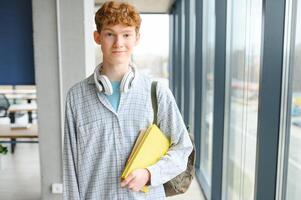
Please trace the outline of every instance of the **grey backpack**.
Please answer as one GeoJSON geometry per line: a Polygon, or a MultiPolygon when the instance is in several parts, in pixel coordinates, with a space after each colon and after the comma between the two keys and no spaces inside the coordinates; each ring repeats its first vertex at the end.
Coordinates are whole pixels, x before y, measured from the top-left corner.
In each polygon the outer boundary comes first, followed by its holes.
{"type": "MultiPolygon", "coordinates": [[[[194,176],[195,172],[195,166],[194,168],[195,162],[195,149],[193,137],[190,133],[189,135],[193,145],[193,150],[189,156],[186,170],[174,178],[164,184],[164,188],[166,196],[171,196],[185,193],[188,189],[194,176]]],[[[157,124],[157,119],[158,105],[157,101],[156,92],[157,82],[152,82],[151,91],[152,105],[154,112],[154,124],[157,124]]],[[[189,133],[189,129],[188,127],[188,131],[189,133]]]]}

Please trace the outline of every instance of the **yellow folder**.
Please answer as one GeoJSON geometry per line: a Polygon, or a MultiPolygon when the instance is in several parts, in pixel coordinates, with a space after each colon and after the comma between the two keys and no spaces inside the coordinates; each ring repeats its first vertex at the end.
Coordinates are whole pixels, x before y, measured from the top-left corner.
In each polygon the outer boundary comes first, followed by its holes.
{"type": "MultiPolygon", "coordinates": [[[[124,170],[121,177],[124,180],[132,171],[136,169],[149,167],[159,161],[161,157],[165,155],[168,150],[170,146],[170,142],[168,138],[161,131],[155,124],[151,124],[145,131],[141,131],[136,141],[132,151],[129,157],[124,170]]],[[[148,188],[146,186],[142,188],[142,192],[147,192],[148,188]]]]}

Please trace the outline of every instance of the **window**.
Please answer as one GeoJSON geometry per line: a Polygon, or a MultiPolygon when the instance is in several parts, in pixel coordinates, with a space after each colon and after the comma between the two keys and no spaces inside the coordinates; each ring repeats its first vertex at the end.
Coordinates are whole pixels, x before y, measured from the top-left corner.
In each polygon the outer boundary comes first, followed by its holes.
{"type": "Polygon", "coordinates": [[[280,165],[283,170],[279,170],[280,174],[278,175],[283,178],[278,180],[280,187],[278,191],[278,199],[282,199],[297,200],[301,199],[301,185],[297,180],[301,180],[301,101],[301,80],[300,76],[301,72],[301,38],[297,36],[301,35],[301,2],[296,0],[287,1],[287,8],[286,6],[287,13],[286,17],[285,42],[287,49],[284,53],[284,68],[288,74],[284,73],[284,88],[282,100],[282,110],[285,110],[285,113],[282,113],[284,117],[283,127],[285,127],[280,135],[288,136],[280,142],[286,147],[283,149],[288,149],[287,153],[285,152],[281,158],[280,165]]]}
{"type": "Polygon", "coordinates": [[[209,187],[211,184],[211,177],[212,155],[212,148],[213,120],[214,88],[214,67],[215,33],[215,1],[206,0],[208,1],[203,1],[203,50],[202,49],[203,59],[202,68],[203,72],[202,95],[202,105],[203,111],[201,119],[202,119],[201,147],[200,162],[200,167],[209,187]]]}
{"type": "Polygon", "coordinates": [[[259,78],[261,54],[261,34],[262,12],[262,0],[230,0],[227,4],[227,39],[226,62],[226,83],[225,128],[223,186],[223,199],[230,200],[239,200],[241,199],[248,200],[254,199],[255,165],[256,153],[257,118],[258,112],[258,98],[259,78]]]}
{"type": "Polygon", "coordinates": [[[140,71],[149,75],[154,79],[162,82],[168,86],[168,79],[169,77],[168,72],[169,50],[169,14],[141,14],[142,21],[140,29],[141,36],[140,41],[135,50],[133,54],[133,61],[137,66],[140,71]]]}

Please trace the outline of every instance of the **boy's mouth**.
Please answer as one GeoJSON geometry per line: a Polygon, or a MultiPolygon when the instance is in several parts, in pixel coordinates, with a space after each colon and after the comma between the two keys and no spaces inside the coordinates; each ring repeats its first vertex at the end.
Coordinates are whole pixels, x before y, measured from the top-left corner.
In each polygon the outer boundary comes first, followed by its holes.
{"type": "Polygon", "coordinates": [[[121,54],[127,52],[125,51],[112,51],[113,54],[121,54]]]}

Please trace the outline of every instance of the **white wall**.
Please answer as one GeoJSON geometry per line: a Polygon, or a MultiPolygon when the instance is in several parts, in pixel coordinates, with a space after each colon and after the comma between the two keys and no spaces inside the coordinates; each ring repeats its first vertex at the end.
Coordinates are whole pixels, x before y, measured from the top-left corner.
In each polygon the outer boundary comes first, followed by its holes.
{"type": "Polygon", "coordinates": [[[64,115],[65,96],[70,86],[86,77],[86,67],[95,64],[95,55],[92,37],[94,18],[94,0],[59,0],[55,1],[51,0],[32,0],[33,18],[34,55],[35,63],[35,75],[37,87],[38,103],[38,117],[41,171],[42,199],[52,200],[53,199],[62,199],[62,194],[51,194],[51,187],[52,183],[62,183],[62,142],[64,115]]]}

